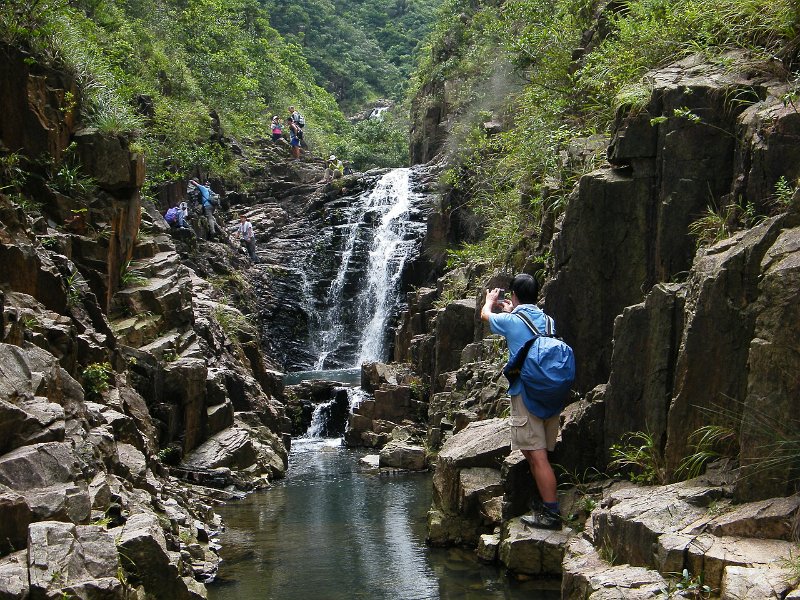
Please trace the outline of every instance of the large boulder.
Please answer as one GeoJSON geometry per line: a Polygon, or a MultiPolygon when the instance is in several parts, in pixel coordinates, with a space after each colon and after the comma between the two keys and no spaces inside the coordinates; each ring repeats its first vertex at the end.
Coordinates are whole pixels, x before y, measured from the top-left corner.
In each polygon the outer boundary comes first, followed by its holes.
{"type": "Polygon", "coordinates": [[[800,227],[795,227],[781,232],[761,261],[758,285],[759,296],[754,308],[757,314],[746,360],[748,377],[745,399],[742,408],[743,418],[740,439],[740,457],[746,476],[737,487],[737,497],[743,501],[789,494],[795,490],[793,482],[793,459],[790,453],[781,453],[779,444],[796,438],[796,430],[792,423],[786,421],[786,415],[796,414],[800,392],[800,324],[800,227]],[[771,468],[764,465],[764,459],[775,459],[771,468]]]}
{"type": "Polygon", "coordinates": [[[138,513],[130,517],[126,522],[118,539],[122,566],[133,584],[141,584],[148,593],[156,597],[184,600],[192,597],[186,583],[180,575],[179,566],[172,558],[169,553],[165,536],[157,517],[150,513],[138,513]]]}
{"type": "Polygon", "coordinates": [[[460,363],[461,350],[475,339],[475,322],[477,313],[474,300],[460,300],[450,303],[437,313],[435,329],[435,366],[433,376],[433,391],[440,391],[439,375],[457,369],[460,363]]]}
{"type": "Polygon", "coordinates": [[[426,453],[424,447],[418,445],[410,444],[404,441],[393,441],[388,443],[380,450],[379,467],[385,467],[418,471],[426,468],[426,453]]]}
{"type": "Polygon", "coordinates": [[[97,526],[78,526],[68,523],[44,521],[30,525],[28,545],[28,571],[32,596],[46,598],[58,596],[84,598],[88,600],[122,600],[127,597],[125,586],[118,576],[119,555],[113,534],[97,526]]]}
{"type": "Polygon", "coordinates": [[[687,316],[675,365],[674,390],[667,420],[665,457],[668,473],[674,473],[680,463],[691,451],[688,439],[690,434],[710,421],[709,415],[724,413],[726,422],[735,422],[744,413],[741,399],[747,396],[749,347],[754,335],[757,312],[753,301],[757,298],[762,258],[780,235],[782,218],[778,216],[701,252],[693,266],[687,283],[685,312],[687,316]]]}
{"type": "Polygon", "coordinates": [[[504,523],[499,550],[500,561],[513,573],[535,576],[559,576],[563,570],[561,565],[564,554],[564,549],[570,537],[569,530],[555,531],[527,527],[518,518],[504,523]]]}
{"type": "Polygon", "coordinates": [[[450,543],[465,543],[476,545],[481,534],[486,533],[500,511],[492,509],[491,499],[502,495],[499,473],[503,460],[510,450],[510,436],[507,419],[490,419],[472,423],[445,443],[437,457],[433,482],[433,508],[429,516],[429,537],[439,544],[450,543]]]}

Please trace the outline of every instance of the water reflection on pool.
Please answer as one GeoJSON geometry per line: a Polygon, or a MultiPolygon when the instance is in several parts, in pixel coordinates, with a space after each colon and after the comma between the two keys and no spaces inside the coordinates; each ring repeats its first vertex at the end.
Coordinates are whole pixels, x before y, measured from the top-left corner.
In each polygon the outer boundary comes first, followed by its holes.
{"type": "Polygon", "coordinates": [[[343,448],[339,439],[298,439],[293,441],[288,477],[271,488],[220,508],[228,529],[222,538],[224,561],[217,581],[209,588],[209,599],[331,600],[348,599],[397,600],[432,599],[505,599],[550,600],[560,597],[557,591],[538,590],[536,582],[517,583],[495,568],[477,564],[472,551],[430,549],[425,544],[425,516],[431,501],[430,475],[414,473],[382,475],[363,471],[358,462],[364,453],[343,448]]]}

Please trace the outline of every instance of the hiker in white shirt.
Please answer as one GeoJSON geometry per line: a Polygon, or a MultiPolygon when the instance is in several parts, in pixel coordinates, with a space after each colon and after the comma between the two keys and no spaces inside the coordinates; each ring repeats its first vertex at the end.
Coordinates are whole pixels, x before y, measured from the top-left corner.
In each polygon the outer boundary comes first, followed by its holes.
{"type": "Polygon", "coordinates": [[[245,247],[252,262],[254,263],[258,262],[258,260],[255,249],[255,242],[253,228],[251,223],[244,214],[241,214],[238,229],[238,234],[241,244],[245,247]]]}

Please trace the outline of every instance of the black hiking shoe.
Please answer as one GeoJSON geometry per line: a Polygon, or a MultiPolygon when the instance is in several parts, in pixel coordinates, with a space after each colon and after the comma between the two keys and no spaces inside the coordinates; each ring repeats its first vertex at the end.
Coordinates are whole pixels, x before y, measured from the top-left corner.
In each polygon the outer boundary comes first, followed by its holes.
{"type": "Polygon", "coordinates": [[[561,516],[544,507],[540,507],[533,510],[530,515],[523,515],[520,520],[525,525],[542,529],[557,530],[562,529],[562,521],[561,516]]]}

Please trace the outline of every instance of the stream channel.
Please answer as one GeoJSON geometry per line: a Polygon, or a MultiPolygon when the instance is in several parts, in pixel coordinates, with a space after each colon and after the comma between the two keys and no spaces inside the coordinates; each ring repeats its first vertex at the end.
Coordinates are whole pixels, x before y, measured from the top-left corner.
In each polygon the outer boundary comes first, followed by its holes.
{"type": "MultiPolygon", "coordinates": [[[[324,412],[318,407],[308,433],[292,441],[286,478],[242,500],[218,507],[227,528],[221,539],[223,560],[216,581],[209,586],[209,600],[344,600],[501,599],[553,600],[560,597],[558,590],[541,588],[543,582],[514,580],[497,567],[478,564],[472,549],[437,549],[426,546],[426,514],[431,505],[432,487],[430,473],[382,472],[361,462],[367,451],[344,448],[342,438],[320,437],[325,428],[316,417],[324,412]]],[[[295,268],[299,280],[304,282],[304,305],[310,327],[306,346],[311,349],[312,360],[304,366],[307,372],[288,374],[286,384],[317,378],[357,385],[362,362],[387,360],[391,333],[400,305],[404,267],[420,252],[429,200],[413,191],[413,170],[397,168],[384,174],[372,189],[348,200],[345,223],[319,233],[319,240],[330,240],[331,248],[323,247],[321,253],[336,257],[337,268],[322,293],[316,294],[310,282],[320,278],[308,267],[319,261],[300,259],[295,268]]],[[[351,407],[365,394],[357,387],[348,387],[351,407]]]]}

